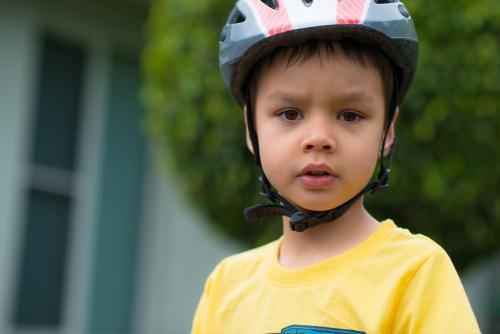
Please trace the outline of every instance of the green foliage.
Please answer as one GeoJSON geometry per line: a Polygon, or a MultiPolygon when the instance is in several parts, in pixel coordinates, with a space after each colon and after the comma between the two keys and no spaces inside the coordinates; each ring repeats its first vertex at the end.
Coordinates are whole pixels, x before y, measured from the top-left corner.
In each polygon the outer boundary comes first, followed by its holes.
{"type": "Polygon", "coordinates": [[[263,235],[261,227],[243,223],[242,211],[246,204],[259,202],[256,174],[253,168],[253,158],[247,150],[245,145],[243,116],[224,88],[218,69],[218,44],[220,31],[231,5],[231,1],[211,0],[188,0],[184,1],[155,1],[152,6],[148,29],[150,42],[145,51],[143,64],[146,76],[144,95],[149,111],[147,122],[149,129],[164,150],[166,159],[195,203],[203,208],[222,231],[240,240],[253,243],[263,235]]]}
{"type": "MultiPolygon", "coordinates": [[[[467,0],[420,1],[410,0],[405,2],[413,15],[421,43],[419,65],[415,80],[403,106],[398,123],[398,150],[395,156],[391,189],[367,200],[370,209],[380,217],[393,217],[399,225],[429,235],[445,247],[460,269],[483,256],[490,254],[500,246],[500,153],[500,114],[500,3],[496,0],[471,1],[467,0]]],[[[207,212],[214,225],[226,233],[250,245],[259,244],[277,235],[280,224],[268,223],[256,226],[245,222],[242,213],[243,208],[259,201],[257,180],[252,158],[245,145],[242,113],[226,92],[218,68],[218,43],[220,31],[234,2],[226,0],[192,0],[178,1],[154,0],[148,27],[149,40],[143,59],[146,82],[144,96],[149,111],[147,125],[161,147],[172,169],[182,182],[193,201],[207,212]]]]}

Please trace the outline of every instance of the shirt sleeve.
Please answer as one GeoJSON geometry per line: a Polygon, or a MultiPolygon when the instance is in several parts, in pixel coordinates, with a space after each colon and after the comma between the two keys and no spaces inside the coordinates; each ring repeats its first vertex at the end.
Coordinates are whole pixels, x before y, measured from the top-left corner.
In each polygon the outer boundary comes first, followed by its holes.
{"type": "Polygon", "coordinates": [[[205,284],[204,290],[197,307],[193,321],[192,326],[191,334],[204,334],[207,327],[209,309],[210,298],[211,292],[212,278],[213,272],[208,278],[205,284]]]}
{"type": "Polygon", "coordinates": [[[403,333],[407,334],[422,333],[431,333],[435,334],[444,333],[481,333],[459,277],[450,259],[444,250],[439,248],[420,266],[401,293],[400,301],[395,314],[392,333],[403,333]]]}

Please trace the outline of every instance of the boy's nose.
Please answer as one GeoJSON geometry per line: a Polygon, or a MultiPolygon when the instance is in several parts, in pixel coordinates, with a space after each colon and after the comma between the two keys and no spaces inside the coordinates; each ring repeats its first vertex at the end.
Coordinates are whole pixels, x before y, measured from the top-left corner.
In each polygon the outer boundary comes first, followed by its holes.
{"type": "Polygon", "coordinates": [[[318,151],[331,152],[335,151],[336,147],[336,143],[333,137],[324,131],[318,131],[313,130],[304,140],[302,144],[302,148],[304,152],[313,151],[318,151]]]}

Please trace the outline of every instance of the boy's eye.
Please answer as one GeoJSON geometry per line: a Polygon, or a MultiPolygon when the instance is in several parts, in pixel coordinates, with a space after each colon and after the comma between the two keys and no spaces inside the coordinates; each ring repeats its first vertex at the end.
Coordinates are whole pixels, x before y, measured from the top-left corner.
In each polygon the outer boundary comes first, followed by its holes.
{"type": "Polygon", "coordinates": [[[288,121],[291,121],[299,119],[301,117],[300,113],[296,110],[292,109],[287,109],[280,112],[279,115],[282,119],[284,119],[288,121]]]}
{"type": "Polygon", "coordinates": [[[358,113],[350,111],[345,111],[341,113],[339,117],[340,120],[348,122],[352,122],[356,121],[361,118],[361,114],[360,116],[358,113]]]}

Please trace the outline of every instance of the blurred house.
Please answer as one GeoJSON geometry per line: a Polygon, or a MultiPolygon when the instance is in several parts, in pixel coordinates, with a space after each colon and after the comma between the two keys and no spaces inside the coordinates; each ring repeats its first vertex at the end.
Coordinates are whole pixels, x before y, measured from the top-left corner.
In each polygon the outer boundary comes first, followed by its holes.
{"type": "Polygon", "coordinates": [[[105,333],[187,333],[205,278],[218,260],[236,249],[206,228],[203,218],[185,203],[174,181],[156,168],[152,151],[142,128],[143,111],[138,97],[141,81],[138,59],[143,41],[143,30],[149,3],[143,0],[15,0],[0,0],[0,330],[0,334],[105,333]]]}

